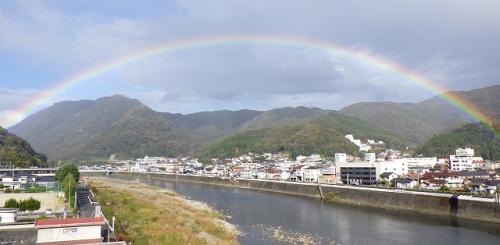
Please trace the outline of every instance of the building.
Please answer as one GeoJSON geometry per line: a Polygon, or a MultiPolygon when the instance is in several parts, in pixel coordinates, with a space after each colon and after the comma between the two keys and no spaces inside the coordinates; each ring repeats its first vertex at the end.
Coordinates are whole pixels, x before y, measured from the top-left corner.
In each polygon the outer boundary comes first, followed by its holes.
{"type": "Polygon", "coordinates": [[[16,222],[17,214],[18,209],[12,208],[0,208],[0,224],[5,223],[12,223],[16,222]]]}
{"type": "Polygon", "coordinates": [[[376,154],[374,153],[367,153],[369,152],[365,153],[365,157],[364,159],[365,161],[374,162],[376,161],[376,154]]]}
{"type": "Polygon", "coordinates": [[[321,175],[321,171],[320,167],[311,166],[303,169],[304,177],[304,181],[307,182],[318,182],[318,180],[321,175]]]}
{"type": "Polygon", "coordinates": [[[391,181],[396,178],[398,177],[398,175],[392,172],[384,172],[379,176],[381,180],[391,181]]]}
{"type": "Polygon", "coordinates": [[[377,162],[361,161],[356,162],[349,162],[336,164],[336,172],[340,182],[345,184],[366,185],[375,185],[381,179],[380,175],[385,172],[391,172],[398,176],[408,174],[408,169],[406,163],[397,161],[381,161],[377,162]]]}
{"type": "Polygon", "coordinates": [[[481,165],[485,163],[481,157],[474,157],[474,150],[470,148],[466,148],[464,149],[460,148],[456,150],[456,154],[454,155],[450,155],[449,160],[449,167],[454,171],[469,171],[474,170],[475,165],[481,165]]]}
{"type": "Polygon", "coordinates": [[[391,181],[394,183],[395,188],[408,189],[412,189],[417,187],[418,186],[418,182],[416,180],[409,178],[396,178],[391,181]]]}
{"type": "Polygon", "coordinates": [[[321,171],[320,183],[336,184],[336,179],[337,181],[336,175],[336,171],[335,167],[331,166],[330,167],[322,168],[321,171]]]}
{"type": "Polygon", "coordinates": [[[104,224],[105,226],[105,221],[104,217],[101,216],[97,217],[74,218],[58,219],[48,219],[36,220],[35,227],[37,231],[37,238],[36,243],[41,245],[46,244],[94,244],[103,242],[103,238],[101,235],[101,229],[104,224]]]}
{"type": "Polygon", "coordinates": [[[431,157],[427,158],[403,158],[393,160],[395,161],[399,161],[400,163],[404,163],[407,165],[409,173],[410,172],[417,173],[421,173],[426,171],[427,170],[432,168],[438,163],[438,159],[435,157],[431,157]]]}
{"type": "Polygon", "coordinates": [[[347,162],[347,154],[345,153],[335,153],[335,163],[343,163],[347,162]]]}
{"type": "Polygon", "coordinates": [[[364,143],[359,139],[355,139],[353,135],[349,134],[344,137],[353,143],[357,146],[359,147],[359,151],[363,151],[366,152],[370,150],[371,150],[371,146],[368,144],[364,143]]]}

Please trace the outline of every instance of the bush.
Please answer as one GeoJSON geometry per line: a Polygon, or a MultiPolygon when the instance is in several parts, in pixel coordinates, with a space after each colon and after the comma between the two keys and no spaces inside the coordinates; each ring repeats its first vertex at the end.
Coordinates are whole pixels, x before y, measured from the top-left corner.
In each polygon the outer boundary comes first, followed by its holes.
{"type": "Polygon", "coordinates": [[[19,207],[20,211],[25,211],[27,210],[32,211],[40,209],[41,205],[41,202],[31,197],[29,199],[23,200],[19,202],[19,207]]]}
{"type": "Polygon", "coordinates": [[[2,184],[0,184],[0,189],[4,189],[6,187],[2,184]]]}
{"type": "Polygon", "coordinates": [[[449,187],[445,185],[442,185],[439,189],[439,191],[446,192],[448,192],[449,191],[449,187]]]}
{"type": "Polygon", "coordinates": [[[26,192],[31,193],[35,193],[46,192],[47,188],[45,186],[41,186],[35,185],[31,187],[29,187],[26,191],[26,192]]]}
{"type": "Polygon", "coordinates": [[[7,200],[6,201],[4,205],[4,208],[19,208],[19,204],[16,199],[12,198],[11,198],[7,200]]]}
{"type": "Polygon", "coordinates": [[[12,189],[8,188],[7,188],[3,190],[5,191],[3,192],[8,193],[12,193],[12,189]]]}
{"type": "Polygon", "coordinates": [[[20,193],[21,192],[20,189],[15,189],[14,188],[13,193],[20,193]]]}

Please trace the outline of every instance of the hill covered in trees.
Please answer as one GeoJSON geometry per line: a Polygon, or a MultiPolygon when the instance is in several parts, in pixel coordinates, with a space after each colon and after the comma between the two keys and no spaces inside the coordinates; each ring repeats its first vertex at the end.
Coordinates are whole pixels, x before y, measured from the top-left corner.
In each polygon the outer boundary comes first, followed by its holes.
{"type": "Polygon", "coordinates": [[[10,129],[12,131],[28,140],[36,150],[45,154],[52,160],[108,159],[111,155],[121,159],[127,159],[131,157],[142,157],[146,155],[176,156],[190,150],[192,141],[189,132],[172,124],[160,113],[152,110],[136,100],[120,96],[111,96],[92,101],[87,100],[79,101],[66,101],[57,103],[52,106],[30,116],[10,129]]]}
{"type": "Polygon", "coordinates": [[[10,133],[6,130],[0,127],[0,168],[3,164],[4,167],[11,167],[11,163],[15,167],[29,167],[36,166],[41,167],[46,165],[47,160],[45,156],[40,154],[36,153],[28,143],[24,140],[20,138],[15,135],[10,133]]]}
{"type": "Polygon", "coordinates": [[[352,134],[362,139],[369,139],[381,140],[387,143],[391,147],[401,148],[405,143],[398,136],[388,131],[378,129],[371,125],[359,119],[342,115],[336,112],[331,112],[306,121],[284,124],[268,128],[257,129],[240,132],[204,146],[199,150],[197,155],[204,159],[209,158],[221,158],[238,156],[244,153],[249,152],[261,153],[266,152],[289,152],[292,156],[318,153],[326,156],[330,156],[335,152],[345,152],[354,155],[358,155],[358,147],[345,138],[345,134],[352,134]]]}
{"type": "Polygon", "coordinates": [[[353,116],[374,124],[381,128],[389,130],[400,135],[406,140],[416,145],[424,143],[435,135],[449,132],[454,129],[474,122],[470,120],[470,116],[441,98],[451,94],[457,96],[473,103],[483,112],[493,118],[500,118],[500,85],[496,85],[467,91],[450,91],[442,95],[433,97],[424,101],[417,103],[374,102],[367,102],[357,103],[343,108],[340,112],[349,116],[353,116]]]}
{"type": "Polygon", "coordinates": [[[474,149],[477,156],[481,156],[485,159],[494,160],[500,160],[500,141],[499,132],[500,128],[497,123],[495,130],[488,126],[482,123],[478,123],[474,124],[469,124],[454,130],[450,133],[447,133],[435,136],[425,143],[417,148],[416,153],[425,156],[432,156],[445,157],[454,153],[457,148],[469,147],[474,149]]]}

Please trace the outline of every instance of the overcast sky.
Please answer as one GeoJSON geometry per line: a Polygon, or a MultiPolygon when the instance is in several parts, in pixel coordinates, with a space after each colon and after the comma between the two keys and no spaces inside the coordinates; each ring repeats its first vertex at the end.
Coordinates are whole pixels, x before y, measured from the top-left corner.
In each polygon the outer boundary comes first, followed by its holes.
{"type": "MultiPolygon", "coordinates": [[[[248,34],[285,35],[316,39],[363,51],[398,63],[450,89],[466,90],[500,83],[500,0],[482,1],[435,0],[400,1],[268,0],[239,1],[235,0],[161,1],[90,0],[77,1],[40,0],[36,1],[0,1],[0,117],[7,116],[21,104],[59,81],[79,71],[141,48],[186,38],[234,34],[248,34]]],[[[40,109],[60,100],[92,99],[113,94],[122,94],[138,99],[155,110],[186,113],[209,110],[230,109],[266,109],[288,106],[306,106],[336,109],[359,101],[404,101],[417,102],[434,95],[400,74],[342,54],[303,46],[267,44],[229,44],[192,48],[164,54],[135,62],[82,82],[51,98],[35,109],[40,109]]]]}

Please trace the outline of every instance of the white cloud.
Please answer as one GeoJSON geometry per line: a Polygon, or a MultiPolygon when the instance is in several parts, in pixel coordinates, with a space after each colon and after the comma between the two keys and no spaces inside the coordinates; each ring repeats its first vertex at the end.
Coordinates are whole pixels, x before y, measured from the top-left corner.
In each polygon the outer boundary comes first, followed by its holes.
{"type": "MultiPolygon", "coordinates": [[[[383,56],[409,67],[451,88],[471,88],[471,81],[482,81],[481,85],[497,83],[500,72],[496,67],[500,60],[500,55],[495,51],[500,40],[500,31],[495,24],[500,22],[500,15],[494,10],[499,8],[499,1],[485,1],[481,4],[458,1],[401,3],[397,2],[335,1],[211,1],[176,1],[167,9],[151,9],[156,14],[144,15],[116,14],[112,8],[99,12],[68,12],[58,6],[32,1],[20,2],[0,10],[0,49],[24,60],[28,64],[60,74],[69,74],[143,47],[191,36],[216,35],[222,33],[266,33],[295,35],[331,41],[378,56],[383,56]]],[[[138,98],[156,109],[185,112],[215,109],[266,108],[291,104],[323,107],[336,109],[353,102],[368,100],[418,101],[430,95],[402,74],[346,55],[309,48],[284,45],[228,45],[202,47],[171,53],[134,63],[92,80],[81,94],[98,96],[104,93],[120,93],[138,98]]],[[[15,108],[18,103],[0,102],[0,110],[15,108]]],[[[78,98],[79,91],[59,95],[59,98],[78,98]]],[[[126,8],[125,3],[115,8],[126,8]]]]}

